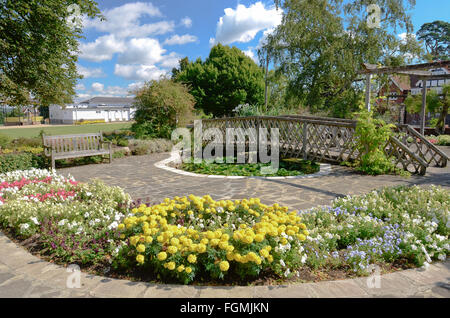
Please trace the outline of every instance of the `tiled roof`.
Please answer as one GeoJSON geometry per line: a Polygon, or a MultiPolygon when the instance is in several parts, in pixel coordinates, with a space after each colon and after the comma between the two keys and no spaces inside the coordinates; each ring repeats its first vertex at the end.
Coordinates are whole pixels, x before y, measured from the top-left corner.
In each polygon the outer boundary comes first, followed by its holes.
{"type": "Polygon", "coordinates": [[[135,101],[133,97],[94,97],[90,99],[82,102],[80,103],[83,104],[131,104],[135,101]]]}

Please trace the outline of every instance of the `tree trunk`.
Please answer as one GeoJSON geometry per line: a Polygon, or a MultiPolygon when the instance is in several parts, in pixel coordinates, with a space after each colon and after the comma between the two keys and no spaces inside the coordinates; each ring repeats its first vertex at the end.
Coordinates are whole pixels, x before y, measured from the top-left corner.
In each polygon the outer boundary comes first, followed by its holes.
{"type": "Polygon", "coordinates": [[[441,112],[437,123],[436,126],[436,132],[439,134],[445,134],[445,120],[448,113],[449,108],[449,104],[448,102],[444,102],[446,103],[444,104],[441,112]]]}

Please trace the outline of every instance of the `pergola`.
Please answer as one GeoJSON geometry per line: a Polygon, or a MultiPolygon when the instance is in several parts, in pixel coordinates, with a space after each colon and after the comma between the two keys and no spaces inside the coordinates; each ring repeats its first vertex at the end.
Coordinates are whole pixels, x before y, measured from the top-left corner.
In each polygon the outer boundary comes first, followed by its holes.
{"type": "Polygon", "coordinates": [[[426,80],[432,78],[433,80],[446,79],[450,79],[450,74],[434,75],[427,69],[433,68],[446,67],[450,65],[450,61],[440,61],[438,62],[426,63],[402,66],[394,67],[380,67],[377,65],[365,63],[363,65],[363,69],[358,74],[366,74],[365,93],[365,104],[367,109],[370,110],[370,94],[371,76],[374,74],[394,74],[413,75],[418,76],[423,83],[422,88],[422,97],[421,120],[420,130],[421,134],[424,134],[425,126],[426,102],[426,92],[427,94],[426,80]]]}

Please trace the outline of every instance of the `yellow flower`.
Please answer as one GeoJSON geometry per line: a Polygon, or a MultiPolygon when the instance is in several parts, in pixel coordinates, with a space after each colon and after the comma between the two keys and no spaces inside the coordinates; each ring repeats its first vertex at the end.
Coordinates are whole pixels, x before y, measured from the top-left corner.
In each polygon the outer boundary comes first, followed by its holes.
{"type": "Polygon", "coordinates": [[[194,264],[192,263],[196,263],[197,259],[196,255],[192,254],[191,253],[188,257],[188,262],[194,264]]]}
{"type": "Polygon", "coordinates": [[[143,253],[145,252],[145,248],[146,249],[144,244],[139,244],[136,249],[138,252],[143,253]]]}
{"type": "Polygon", "coordinates": [[[229,269],[229,265],[228,261],[221,261],[219,265],[221,271],[227,271],[229,269]]]}
{"type": "Polygon", "coordinates": [[[166,259],[167,259],[167,253],[165,252],[161,252],[157,254],[157,256],[158,260],[163,261],[166,259]]]}
{"type": "Polygon", "coordinates": [[[300,241],[302,241],[306,240],[306,236],[302,234],[298,234],[297,236],[300,241]]]}
{"type": "Polygon", "coordinates": [[[202,253],[206,252],[206,245],[202,243],[201,243],[197,245],[197,251],[198,253],[202,253]]]}
{"type": "Polygon", "coordinates": [[[175,262],[171,261],[171,262],[166,263],[166,267],[170,270],[174,270],[176,266],[175,262]]]}
{"type": "Polygon", "coordinates": [[[118,226],[118,230],[123,230],[125,227],[125,225],[123,224],[119,224],[118,226]]]}
{"type": "Polygon", "coordinates": [[[178,265],[177,271],[181,273],[181,271],[182,273],[185,269],[184,265],[180,265],[179,267],[178,265]]]}
{"type": "Polygon", "coordinates": [[[261,256],[264,256],[262,257],[267,258],[269,255],[269,251],[268,253],[267,249],[261,249],[259,252],[261,256]]]}
{"type": "Polygon", "coordinates": [[[143,264],[145,260],[144,256],[140,254],[136,256],[136,260],[139,264],[143,264]]]}
{"type": "Polygon", "coordinates": [[[254,239],[256,242],[262,242],[264,239],[264,235],[260,234],[257,234],[254,239]]]}
{"type": "Polygon", "coordinates": [[[190,267],[186,267],[185,270],[186,273],[188,274],[192,272],[192,268],[190,267]]]}
{"type": "Polygon", "coordinates": [[[152,243],[153,239],[151,236],[146,236],[145,241],[147,243],[152,243]]]}
{"type": "Polygon", "coordinates": [[[171,254],[175,254],[178,250],[178,248],[174,246],[170,246],[167,248],[167,252],[171,254]]]}

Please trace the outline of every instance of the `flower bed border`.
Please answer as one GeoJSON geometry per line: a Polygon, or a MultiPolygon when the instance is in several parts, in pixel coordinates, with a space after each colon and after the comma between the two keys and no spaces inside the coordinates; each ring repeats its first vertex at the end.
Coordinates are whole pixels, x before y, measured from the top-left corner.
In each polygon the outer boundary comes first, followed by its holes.
{"type": "MultiPolygon", "coordinates": [[[[382,296],[411,297],[438,286],[442,286],[449,273],[450,261],[434,262],[426,271],[419,269],[409,269],[381,275],[381,288],[370,288],[367,284],[369,277],[363,277],[339,280],[277,285],[251,286],[198,286],[175,284],[158,284],[143,282],[134,282],[124,279],[110,278],[82,271],[80,273],[81,288],[68,288],[67,283],[71,271],[66,267],[48,262],[32,254],[9,238],[0,230],[0,246],[5,252],[0,257],[0,264],[2,271],[11,274],[11,278],[6,280],[3,285],[8,287],[8,282],[19,278],[31,281],[37,289],[40,285],[54,293],[59,293],[59,297],[80,297],[84,296],[105,297],[181,298],[228,297],[240,298],[279,297],[311,298],[324,297],[372,297],[382,296]]],[[[27,297],[27,291],[23,290],[23,296],[27,297]]],[[[49,295],[47,291],[43,296],[49,295]]]]}
{"type": "Polygon", "coordinates": [[[320,163],[320,171],[316,173],[312,174],[303,175],[297,176],[273,176],[269,177],[259,176],[235,176],[215,175],[211,175],[195,173],[182,170],[172,167],[168,166],[168,164],[173,163],[181,163],[181,158],[180,153],[175,151],[170,153],[170,157],[161,161],[155,163],[154,166],[161,169],[182,175],[196,177],[210,178],[231,179],[247,179],[251,178],[258,179],[281,180],[288,179],[296,179],[313,178],[322,176],[330,174],[332,171],[331,164],[320,163]]]}

